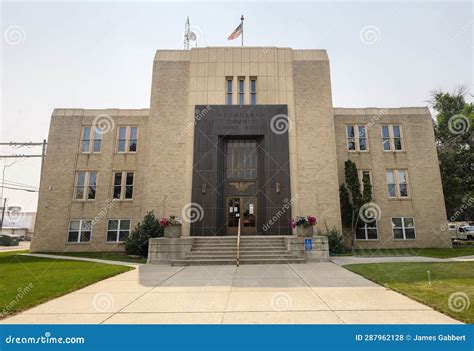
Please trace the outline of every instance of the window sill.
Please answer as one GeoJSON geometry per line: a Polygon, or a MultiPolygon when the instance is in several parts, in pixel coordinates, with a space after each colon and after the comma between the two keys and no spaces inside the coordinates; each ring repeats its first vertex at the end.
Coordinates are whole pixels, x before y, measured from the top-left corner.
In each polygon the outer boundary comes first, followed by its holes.
{"type": "Polygon", "coordinates": [[[89,242],[67,242],[66,245],[89,245],[91,244],[90,240],[89,242]]]}
{"type": "Polygon", "coordinates": [[[355,239],[355,241],[360,241],[365,242],[369,241],[376,242],[380,241],[380,239],[355,239]]]}
{"type": "Polygon", "coordinates": [[[412,239],[395,239],[394,237],[393,241],[416,241],[417,239],[416,238],[412,239]]]}
{"type": "Polygon", "coordinates": [[[366,154],[370,153],[370,150],[347,150],[348,153],[368,153],[366,154]]]}
{"type": "Polygon", "coordinates": [[[95,199],[82,200],[78,199],[73,199],[72,202],[79,203],[94,203],[95,201],[95,199]]]}
{"type": "Polygon", "coordinates": [[[410,197],[398,197],[394,198],[390,197],[387,199],[390,201],[410,201],[413,199],[410,197]]]}
{"type": "Polygon", "coordinates": [[[407,151],[405,150],[383,150],[384,153],[404,153],[407,151]]]}

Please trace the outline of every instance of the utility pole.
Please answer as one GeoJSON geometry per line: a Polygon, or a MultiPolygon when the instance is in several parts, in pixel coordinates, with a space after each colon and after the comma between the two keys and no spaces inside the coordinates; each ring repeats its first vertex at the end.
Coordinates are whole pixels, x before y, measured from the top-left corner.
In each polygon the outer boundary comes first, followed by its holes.
{"type": "Polygon", "coordinates": [[[6,200],[8,199],[4,198],[3,201],[2,212],[0,224],[0,234],[3,228],[4,217],[6,205],[6,200]]]}

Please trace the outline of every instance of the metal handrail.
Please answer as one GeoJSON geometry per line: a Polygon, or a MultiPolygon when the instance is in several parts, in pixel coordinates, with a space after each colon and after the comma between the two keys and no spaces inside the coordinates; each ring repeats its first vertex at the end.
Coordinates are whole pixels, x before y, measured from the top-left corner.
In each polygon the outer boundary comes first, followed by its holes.
{"type": "Polygon", "coordinates": [[[237,247],[236,262],[236,266],[239,267],[240,261],[240,243],[241,225],[241,220],[239,217],[238,224],[237,241],[237,247]]]}

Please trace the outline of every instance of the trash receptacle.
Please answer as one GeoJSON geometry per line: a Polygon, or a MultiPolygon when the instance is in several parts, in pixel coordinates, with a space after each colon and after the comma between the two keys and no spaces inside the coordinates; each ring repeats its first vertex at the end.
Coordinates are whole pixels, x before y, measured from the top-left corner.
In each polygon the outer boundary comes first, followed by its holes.
{"type": "Polygon", "coordinates": [[[19,246],[19,237],[15,235],[4,234],[0,234],[0,245],[5,246],[19,246]]]}

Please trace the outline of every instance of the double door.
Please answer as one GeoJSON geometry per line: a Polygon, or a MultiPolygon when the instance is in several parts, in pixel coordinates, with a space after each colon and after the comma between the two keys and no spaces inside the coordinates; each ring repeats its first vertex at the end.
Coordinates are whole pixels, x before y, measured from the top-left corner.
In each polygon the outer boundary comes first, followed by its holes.
{"type": "Polygon", "coordinates": [[[236,235],[238,231],[239,219],[241,220],[241,234],[256,234],[257,198],[253,196],[229,196],[226,200],[227,205],[226,209],[227,213],[226,218],[226,235],[236,235]]]}

